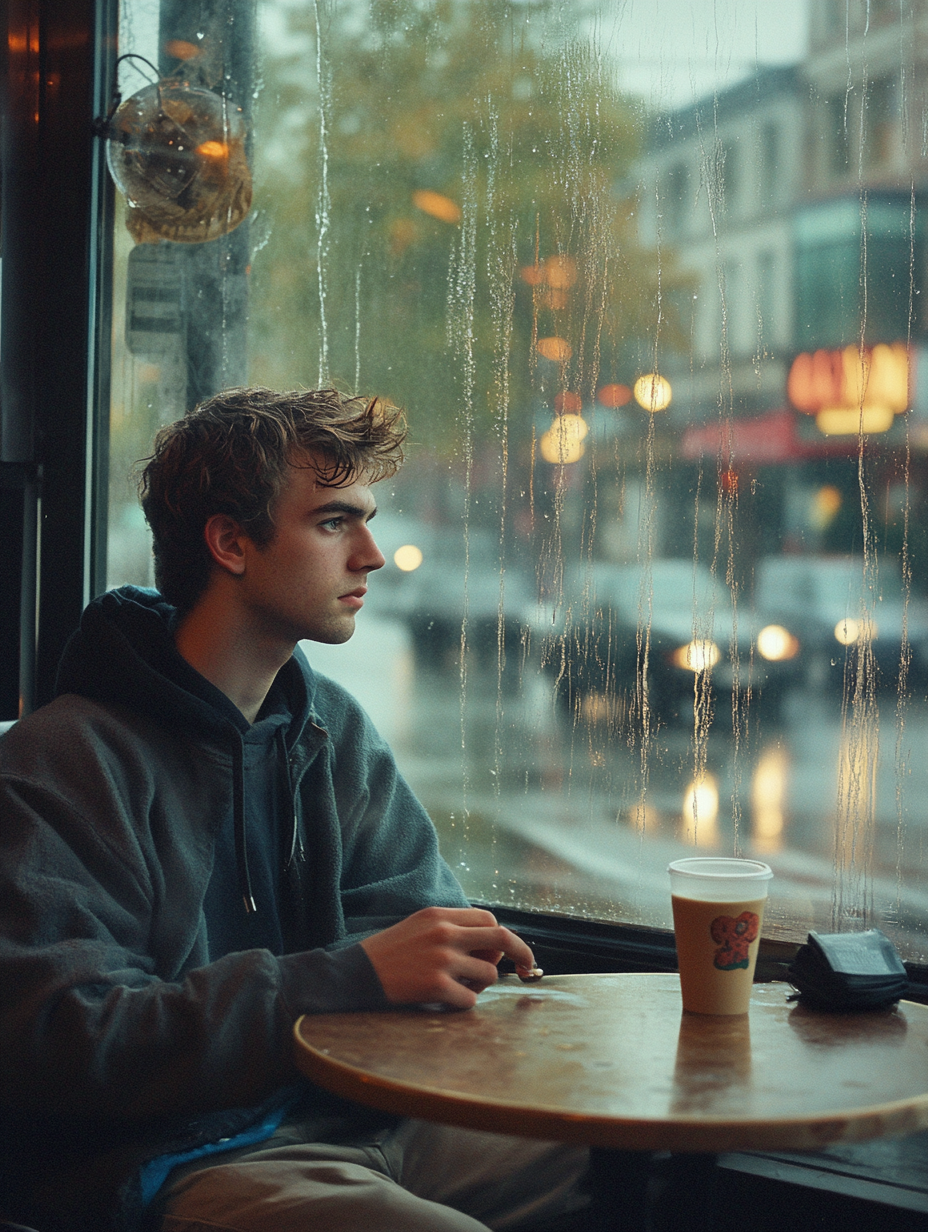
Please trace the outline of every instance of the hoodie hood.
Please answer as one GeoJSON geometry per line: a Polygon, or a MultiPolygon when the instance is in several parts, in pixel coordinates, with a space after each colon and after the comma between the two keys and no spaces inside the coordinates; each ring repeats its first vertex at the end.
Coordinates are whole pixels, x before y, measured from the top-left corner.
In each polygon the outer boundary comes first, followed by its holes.
{"type": "MultiPolygon", "coordinates": [[[[247,913],[255,911],[247,853],[245,810],[244,736],[251,724],[225,694],[196,671],[177,651],[173,636],[178,613],[157,591],[129,586],[107,592],[90,603],[82,615],[80,627],[67,644],[59,668],[55,695],[73,693],[104,704],[129,706],[195,741],[217,745],[231,754],[234,841],[240,893],[247,913]]],[[[299,648],[278,673],[274,686],[282,689],[291,718],[278,734],[283,744],[284,764],[311,717],[316,678],[299,648]]],[[[295,813],[290,860],[300,845],[295,813]]]]}
{"type": "MultiPolygon", "coordinates": [[[[58,669],[56,695],[74,693],[105,704],[126,705],[197,738],[227,746],[249,729],[248,721],[228,697],[191,667],[178,652],[173,641],[178,612],[157,591],[126,585],[95,598],[83,612],[80,625],[67,644],[58,669]]],[[[278,674],[277,681],[283,689],[293,718],[286,733],[287,748],[293,748],[310,716],[316,687],[315,676],[299,647],[278,674]]]]}

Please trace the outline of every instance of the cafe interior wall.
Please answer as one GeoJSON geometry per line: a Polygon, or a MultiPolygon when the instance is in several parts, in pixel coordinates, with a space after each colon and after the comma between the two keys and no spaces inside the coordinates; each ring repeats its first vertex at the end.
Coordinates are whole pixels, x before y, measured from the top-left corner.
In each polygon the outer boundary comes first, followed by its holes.
{"type": "MultiPolygon", "coordinates": [[[[599,563],[638,562],[646,585],[654,562],[686,554],[707,567],[748,609],[757,553],[822,547],[875,559],[888,548],[878,515],[895,492],[896,552],[913,595],[923,589],[921,523],[928,484],[919,391],[883,438],[857,431],[826,439],[788,400],[789,367],[806,346],[846,347],[902,342],[915,353],[922,343],[922,199],[925,177],[926,4],[795,4],[777,22],[766,5],[583,2],[568,7],[543,1],[367,4],[362,0],[195,4],[122,0],[119,50],[147,56],[160,74],[200,74],[247,112],[255,196],[249,218],[228,235],[202,245],[133,245],[122,216],[116,221],[108,584],[151,581],[148,539],[124,477],[156,428],[212,389],[246,380],[289,387],[327,381],[388,394],[408,408],[411,460],[389,497],[410,523],[457,533],[465,597],[485,567],[499,574],[492,762],[503,779],[516,695],[543,687],[556,707],[550,665],[586,618],[590,571],[599,563]],[[839,337],[808,341],[798,289],[804,264],[801,218],[839,202],[850,207],[841,241],[858,268],[853,297],[842,290],[839,337]],[[869,222],[879,201],[903,202],[894,238],[896,332],[889,338],[867,332],[882,269],[869,222]],[[119,327],[146,277],[177,289],[178,315],[156,345],[119,327]],[[574,622],[506,640],[508,606],[525,571],[549,620],[574,622]],[[780,456],[735,447],[744,422],[788,424],[780,456]],[[674,397],[664,412],[630,396],[636,378],[654,371],[668,377],[674,397]],[[817,491],[836,487],[843,510],[824,537],[809,513],[817,491]],[[589,433],[574,462],[566,458],[573,416],[589,433]],[[685,440],[712,427],[716,443],[685,453],[685,440]],[[560,456],[544,460],[544,436],[552,431],[560,456]],[[798,46],[788,22],[809,30],[798,46]],[[467,555],[488,540],[489,558],[467,555]]],[[[487,810],[472,809],[471,718],[485,703],[474,659],[474,616],[465,599],[443,688],[457,696],[459,758],[436,798],[461,797],[463,808],[434,811],[453,864],[474,872],[473,897],[586,925],[666,926],[667,920],[627,886],[616,897],[579,890],[548,851],[541,885],[522,868],[494,870],[513,851],[503,792],[486,791],[487,810]]],[[[648,849],[652,782],[669,758],[663,723],[617,724],[610,706],[555,716],[568,729],[566,779],[542,783],[566,833],[595,774],[607,768],[615,840],[632,840],[632,883],[663,848],[648,849]]],[[[843,928],[893,920],[901,899],[873,907],[872,806],[866,792],[839,787],[834,803],[832,875],[818,915],[788,908],[771,923],[771,937],[797,942],[811,923],[843,928]]],[[[681,761],[679,792],[700,779],[718,742],[734,743],[736,770],[730,801],[732,851],[749,843],[737,750],[750,744],[756,710],[720,699],[712,724],[696,708],[681,761]]],[[[848,691],[841,702],[845,737],[858,750],[906,740],[911,706],[923,701],[905,684],[885,701],[848,691]]],[[[905,797],[905,764],[898,765],[898,882],[909,892],[919,856],[917,803],[905,797]]],[[[927,913],[904,934],[908,958],[928,959],[927,913]]],[[[146,84],[138,61],[119,66],[124,95],[146,84]]]]}

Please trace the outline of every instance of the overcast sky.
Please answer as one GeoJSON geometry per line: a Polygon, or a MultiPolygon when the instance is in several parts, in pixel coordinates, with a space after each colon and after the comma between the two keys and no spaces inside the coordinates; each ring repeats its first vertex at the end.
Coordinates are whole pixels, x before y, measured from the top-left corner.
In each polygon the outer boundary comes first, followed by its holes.
{"type": "MultiPolygon", "coordinates": [[[[618,64],[620,87],[644,99],[650,106],[661,109],[683,106],[747,77],[759,65],[792,63],[804,57],[807,38],[807,0],[586,0],[589,12],[595,13],[595,38],[603,52],[618,64]]],[[[126,47],[155,57],[158,0],[122,0],[122,38],[126,47]]],[[[279,9],[309,7],[311,0],[262,0],[259,6],[265,28],[280,40],[279,9]]],[[[142,87],[144,74],[126,72],[126,84],[131,91],[142,87]]],[[[568,12],[573,0],[564,0],[568,12]]]]}
{"type": "Polygon", "coordinates": [[[794,63],[805,55],[807,39],[807,0],[600,0],[597,38],[603,50],[618,62],[620,86],[660,109],[687,105],[752,73],[758,65],[794,63]]]}

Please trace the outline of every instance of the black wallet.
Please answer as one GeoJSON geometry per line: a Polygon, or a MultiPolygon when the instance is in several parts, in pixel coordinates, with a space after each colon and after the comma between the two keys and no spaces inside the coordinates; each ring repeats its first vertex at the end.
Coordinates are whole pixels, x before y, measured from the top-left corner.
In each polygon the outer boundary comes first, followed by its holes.
{"type": "Polygon", "coordinates": [[[909,986],[906,970],[890,939],[877,928],[857,933],[831,934],[808,933],[808,942],[801,947],[787,970],[787,976],[800,1001],[819,1009],[834,1010],[871,1010],[889,1006],[905,995],[909,986]]]}

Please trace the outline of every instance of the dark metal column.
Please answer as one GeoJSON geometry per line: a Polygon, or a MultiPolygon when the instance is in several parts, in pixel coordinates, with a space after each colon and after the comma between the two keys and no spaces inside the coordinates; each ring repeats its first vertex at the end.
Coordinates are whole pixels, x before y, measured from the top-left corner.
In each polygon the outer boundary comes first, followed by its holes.
{"type": "Polygon", "coordinates": [[[3,528],[2,562],[4,583],[0,589],[0,718],[15,718],[32,697],[32,672],[35,650],[35,593],[30,583],[36,567],[34,537],[26,532],[36,518],[36,494],[34,360],[34,324],[37,314],[30,270],[36,238],[29,225],[29,203],[36,195],[41,106],[41,25],[39,0],[8,0],[6,7],[5,70],[2,76],[2,211],[0,226],[3,260],[0,324],[0,516],[3,528]]]}
{"type": "Polygon", "coordinates": [[[4,506],[11,511],[17,490],[23,497],[22,514],[11,526],[19,547],[5,550],[19,561],[17,595],[3,588],[3,628],[10,628],[14,603],[23,615],[15,657],[9,645],[2,648],[2,703],[7,714],[14,688],[24,711],[51,698],[60,651],[76,625],[91,587],[92,552],[87,533],[90,424],[88,410],[91,376],[91,283],[102,253],[90,240],[101,193],[93,184],[101,170],[91,126],[96,104],[95,68],[99,26],[114,9],[109,0],[77,0],[65,6],[48,0],[8,0],[2,169],[3,181],[2,242],[4,252],[0,322],[0,389],[4,506]]]}

